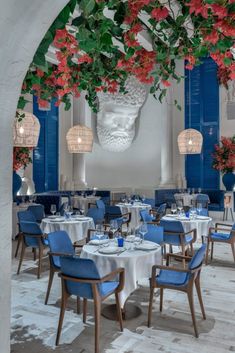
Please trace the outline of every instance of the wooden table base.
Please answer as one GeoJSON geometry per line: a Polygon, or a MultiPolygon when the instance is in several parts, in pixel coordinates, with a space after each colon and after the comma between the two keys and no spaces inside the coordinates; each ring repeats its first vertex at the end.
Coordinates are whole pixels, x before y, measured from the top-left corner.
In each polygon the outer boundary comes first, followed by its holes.
{"type": "MultiPolygon", "coordinates": [[[[132,304],[133,303],[128,303],[122,311],[123,320],[130,320],[136,318],[140,316],[142,312],[141,308],[136,305],[132,304]]],[[[112,304],[110,305],[106,305],[102,308],[101,312],[102,316],[110,320],[116,321],[118,320],[117,315],[116,304],[112,304]]]]}

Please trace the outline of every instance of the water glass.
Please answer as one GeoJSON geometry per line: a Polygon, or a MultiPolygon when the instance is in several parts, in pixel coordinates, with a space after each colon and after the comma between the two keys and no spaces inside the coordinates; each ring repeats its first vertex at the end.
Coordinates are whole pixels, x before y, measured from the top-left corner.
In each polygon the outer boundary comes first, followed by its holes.
{"type": "Polygon", "coordinates": [[[203,204],[199,203],[197,205],[197,209],[199,216],[201,213],[202,209],[202,205],[203,204]]]}
{"type": "Polygon", "coordinates": [[[144,223],[139,227],[139,232],[141,236],[141,242],[144,242],[144,237],[145,235],[148,231],[147,225],[148,224],[144,223]]]}
{"type": "Polygon", "coordinates": [[[171,211],[174,215],[177,211],[177,207],[175,203],[172,203],[171,206],[171,211]]]}

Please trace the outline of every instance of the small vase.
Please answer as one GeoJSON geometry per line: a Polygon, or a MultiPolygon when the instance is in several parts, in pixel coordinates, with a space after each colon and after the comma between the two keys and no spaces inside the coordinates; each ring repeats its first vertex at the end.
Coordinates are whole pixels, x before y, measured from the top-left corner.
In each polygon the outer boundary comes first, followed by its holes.
{"type": "Polygon", "coordinates": [[[19,174],[17,174],[14,170],[13,172],[13,178],[12,187],[13,197],[14,199],[17,194],[17,193],[20,189],[22,185],[22,180],[19,174]]]}
{"type": "Polygon", "coordinates": [[[224,174],[222,178],[223,183],[226,189],[226,191],[233,191],[235,184],[235,174],[233,172],[229,172],[229,173],[224,174]]]}

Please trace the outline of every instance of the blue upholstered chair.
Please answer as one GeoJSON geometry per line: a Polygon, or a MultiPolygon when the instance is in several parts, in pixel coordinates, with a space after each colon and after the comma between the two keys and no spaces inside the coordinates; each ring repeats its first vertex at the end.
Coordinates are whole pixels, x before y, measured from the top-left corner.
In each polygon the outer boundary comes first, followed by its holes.
{"type": "Polygon", "coordinates": [[[156,288],[160,288],[160,311],[162,311],[163,301],[163,289],[169,289],[178,290],[187,293],[191,314],[194,328],[195,336],[198,337],[198,332],[195,315],[193,293],[194,283],[196,288],[203,318],[206,319],[206,317],[201,294],[200,283],[200,276],[202,265],[204,258],[206,250],[206,246],[207,245],[203,244],[200,249],[196,252],[192,258],[185,256],[171,254],[167,254],[167,262],[168,266],[163,266],[157,265],[153,266],[152,271],[152,275],[150,281],[150,297],[148,315],[148,327],[152,326],[151,325],[152,307],[153,303],[154,289],[156,288]],[[178,259],[190,260],[187,269],[176,267],[169,266],[169,257],[179,258],[178,259]],[[157,276],[155,271],[160,270],[159,274],[157,276]]]}
{"type": "Polygon", "coordinates": [[[103,209],[105,214],[105,204],[103,200],[101,199],[98,200],[96,200],[96,207],[100,209],[103,209]]]}
{"type": "Polygon", "coordinates": [[[75,255],[75,248],[80,246],[75,244],[77,243],[72,244],[71,240],[67,232],[65,231],[56,231],[48,234],[47,238],[48,240],[48,245],[50,250],[48,254],[49,255],[50,267],[48,286],[45,300],[45,304],[49,303],[48,302],[49,297],[52,284],[55,272],[61,271],[60,270],[61,266],[60,261],[60,256],[64,255],[68,255],[72,256],[75,255]]]}
{"type": "MultiPolygon", "coordinates": [[[[37,276],[39,278],[40,278],[41,270],[41,265],[43,253],[43,250],[45,243],[44,237],[42,232],[39,226],[36,222],[26,221],[21,221],[19,222],[20,228],[20,230],[22,238],[21,245],[22,243],[20,258],[17,273],[18,274],[20,273],[20,269],[22,264],[26,248],[30,247],[33,249],[34,255],[34,260],[36,260],[36,249],[38,249],[39,253],[38,269],[37,276]]],[[[29,211],[24,211],[27,212],[31,212],[29,211]]]]}
{"type": "Polygon", "coordinates": [[[122,214],[120,207],[116,206],[106,206],[106,213],[105,218],[106,216],[106,222],[109,224],[111,220],[116,220],[118,223],[119,228],[121,229],[123,224],[126,224],[127,226],[128,227],[131,220],[131,212],[128,212],[124,214],[122,214]]]}
{"type": "Polygon", "coordinates": [[[31,211],[27,210],[28,211],[20,211],[17,213],[19,229],[17,245],[15,253],[15,257],[17,257],[20,245],[23,237],[20,227],[20,222],[23,221],[36,222],[36,219],[34,215],[31,211]]]}
{"type": "Polygon", "coordinates": [[[62,295],[60,316],[59,321],[56,340],[56,345],[58,345],[60,337],[65,309],[66,309],[67,299],[72,295],[83,298],[83,321],[86,322],[86,313],[87,299],[92,299],[94,302],[95,328],[95,353],[99,353],[99,339],[100,325],[101,305],[102,301],[111,295],[115,294],[117,309],[117,314],[119,319],[121,332],[123,331],[122,320],[122,316],[119,299],[119,294],[124,285],[124,268],[119,268],[104,277],[101,277],[94,261],[89,259],[84,259],[76,257],[69,257],[61,257],[60,264],[61,262],[61,271],[60,275],[62,283],[62,295]],[[119,280],[116,279],[119,274],[119,280]]]}
{"type": "Polygon", "coordinates": [[[164,230],[164,242],[165,244],[169,244],[171,246],[180,246],[182,250],[182,255],[185,255],[187,246],[190,246],[192,254],[193,252],[193,246],[192,244],[196,241],[197,237],[197,233],[195,228],[186,233],[185,232],[182,224],[180,221],[170,220],[161,220],[160,222],[160,226],[162,226],[164,230]]]}
{"type": "Polygon", "coordinates": [[[167,204],[168,203],[164,203],[162,204],[157,208],[155,208],[152,212],[152,213],[158,223],[165,214],[166,214],[167,204]]]}
{"type": "Polygon", "coordinates": [[[210,228],[207,240],[208,240],[207,247],[206,260],[206,264],[208,264],[208,260],[210,244],[211,244],[211,260],[213,259],[213,255],[214,243],[223,243],[230,244],[231,246],[233,257],[235,263],[235,223],[232,225],[230,225],[222,223],[216,223],[215,226],[210,228]]]}
{"type": "Polygon", "coordinates": [[[151,222],[153,222],[154,218],[152,214],[148,211],[150,210],[143,209],[139,211],[141,221],[146,223],[151,222]]]}
{"type": "Polygon", "coordinates": [[[208,209],[208,205],[210,201],[209,196],[206,194],[198,194],[196,197],[196,205],[197,207],[199,203],[201,204],[203,208],[208,209]]]}
{"type": "Polygon", "coordinates": [[[103,223],[104,221],[105,212],[104,211],[102,208],[98,208],[93,207],[89,208],[87,213],[87,217],[89,217],[93,218],[95,225],[99,223],[103,223]]]}
{"type": "Polygon", "coordinates": [[[158,226],[153,224],[147,224],[147,226],[148,232],[145,234],[144,239],[150,241],[154,242],[160,245],[162,245],[164,241],[164,232],[163,227],[158,226]]]}
{"type": "Polygon", "coordinates": [[[196,212],[197,212],[197,215],[202,216],[207,216],[208,218],[209,215],[208,208],[203,208],[199,211],[201,212],[199,212],[198,208],[196,212]]]}
{"type": "Polygon", "coordinates": [[[27,210],[31,212],[35,217],[36,221],[39,223],[41,223],[42,219],[45,217],[44,206],[39,204],[37,205],[33,205],[29,206],[27,210]]]}

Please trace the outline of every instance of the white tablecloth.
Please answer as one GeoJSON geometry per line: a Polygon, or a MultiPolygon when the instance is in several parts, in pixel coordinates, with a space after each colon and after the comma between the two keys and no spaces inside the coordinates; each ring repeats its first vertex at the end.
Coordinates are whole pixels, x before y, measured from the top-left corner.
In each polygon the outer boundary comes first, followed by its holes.
{"type": "Polygon", "coordinates": [[[71,241],[74,242],[82,239],[86,237],[88,229],[90,228],[94,229],[95,227],[94,222],[92,218],[87,217],[83,220],[66,220],[62,222],[54,222],[50,219],[46,218],[42,220],[41,227],[42,231],[47,234],[51,232],[62,230],[66,231],[70,237],[71,241]]]}
{"type": "Polygon", "coordinates": [[[85,213],[86,214],[88,210],[88,204],[91,203],[96,203],[96,201],[100,199],[100,197],[94,196],[89,196],[85,197],[78,195],[74,195],[76,196],[72,196],[71,199],[72,205],[74,208],[83,209],[85,213]]]}
{"type": "Polygon", "coordinates": [[[191,206],[192,204],[192,200],[196,200],[197,194],[180,193],[178,193],[174,194],[174,195],[176,202],[179,201],[183,200],[183,205],[186,206],[191,206]]]}
{"type": "Polygon", "coordinates": [[[32,203],[22,203],[18,205],[15,203],[13,203],[12,212],[12,239],[16,239],[15,238],[19,231],[18,224],[18,218],[17,213],[20,211],[25,211],[27,210],[29,206],[33,206],[38,204],[32,203]]]}
{"type": "Polygon", "coordinates": [[[151,206],[147,204],[130,204],[118,203],[120,204],[116,204],[116,206],[120,207],[122,214],[124,214],[128,212],[131,212],[131,218],[130,227],[131,229],[135,229],[139,227],[141,223],[140,220],[140,210],[145,209],[150,210],[151,208],[151,206]]]}
{"type": "Polygon", "coordinates": [[[151,272],[153,264],[161,264],[162,260],[161,249],[160,245],[156,250],[147,251],[135,250],[131,251],[127,250],[119,255],[116,254],[112,255],[100,254],[97,250],[97,246],[89,245],[84,245],[81,254],[81,258],[88,258],[94,260],[101,276],[103,276],[120,267],[125,267],[125,283],[124,288],[120,294],[120,299],[121,307],[123,308],[126,301],[130,294],[136,289],[138,285],[138,281],[147,278],[151,278],[151,272]]]}
{"type": "Polygon", "coordinates": [[[208,217],[198,216],[199,218],[192,220],[184,218],[182,219],[175,217],[165,216],[161,219],[166,220],[171,220],[169,221],[175,220],[179,220],[182,224],[185,232],[187,232],[193,229],[196,229],[197,231],[197,239],[200,240],[201,240],[201,236],[207,236],[208,234],[209,228],[213,226],[212,218],[208,217]]]}

